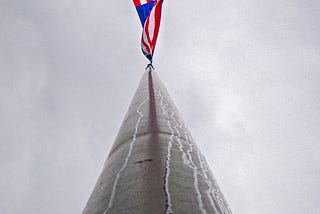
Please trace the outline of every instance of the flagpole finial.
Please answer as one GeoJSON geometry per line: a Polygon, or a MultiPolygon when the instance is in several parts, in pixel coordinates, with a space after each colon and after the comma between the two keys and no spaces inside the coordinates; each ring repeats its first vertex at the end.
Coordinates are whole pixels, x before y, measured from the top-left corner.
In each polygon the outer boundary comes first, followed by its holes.
{"type": "Polygon", "coordinates": [[[149,70],[150,72],[154,70],[154,68],[152,64],[152,61],[150,61],[150,63],[146,66],[145,70],[149,70]]]}

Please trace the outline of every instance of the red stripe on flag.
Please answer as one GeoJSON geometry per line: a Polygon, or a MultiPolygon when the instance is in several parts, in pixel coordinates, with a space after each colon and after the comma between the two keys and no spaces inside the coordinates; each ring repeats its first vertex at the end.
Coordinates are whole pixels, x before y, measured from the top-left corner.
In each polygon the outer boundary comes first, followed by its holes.
{"type": "Polygon", "coordinates": [[[149,24],[150,14],[149,17],[148,17],[144,26],[144,30],[146,33],[148,41],[150,47],[153,48],[150,46],[151,42],[151,41],[148,29],[149,24]]]}
{"type": "Polygon", "coordinates": [[[154,52],[154,50],[156,43],[159,31],[160,26],[161,14],[162,5],[160,4],[162,4],[162,0],[161,0],[157,2],[154,9],[155,9],[155,27],[154,36],[151,42],[152,52],[154,52]]]}
{"type": "Polygon", "coordinates": [[[135,6],[141,6],[141,4],[140,0],[133,0],[135,6]]]}
{"type": "Polygon", "coordinates": [[[145,48],[148,53],[152,53],[150,51],[150,49],[146,43],[144,41],[143,36],[142,34],[141,42],[142,44],[145,48]]]}

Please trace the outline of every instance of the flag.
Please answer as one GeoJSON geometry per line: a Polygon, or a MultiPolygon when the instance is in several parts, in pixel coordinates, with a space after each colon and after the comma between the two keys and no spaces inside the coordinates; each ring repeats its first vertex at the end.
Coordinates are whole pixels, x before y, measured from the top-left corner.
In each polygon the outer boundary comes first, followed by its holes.
{"type": "Polygon", "coordinates": [[[144,55],[152,62],[152,60],[156,43],[159,31],[161,17],[161,13],[163,0],[133,0],[135,6],[137,11],[143,28],[142,32],[141,43],[141,48],[144,55]]]}

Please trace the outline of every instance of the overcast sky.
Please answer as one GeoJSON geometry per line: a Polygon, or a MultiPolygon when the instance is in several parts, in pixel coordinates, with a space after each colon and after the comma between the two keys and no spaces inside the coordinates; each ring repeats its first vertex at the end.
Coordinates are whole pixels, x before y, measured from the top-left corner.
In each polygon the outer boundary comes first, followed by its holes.
{"type": "MultiPolygon", "coordinates": [[[[282,0],[234,0],[174,1],[166,0],[163,6],[162,22],[154,59],[156,71],[167,88],[197,143],[208,161],[231,208],[235,214],[299,214],[304,213],[313,214],[320,213],[320,0],[282,0]]],[[[26,213],[39,214],[51,214],[80,213],[84,207],[94,186],[147,62],[140,50],[141,25],[131,0],[115,1],[91,0],[0,0],[0,212],[4,214],[26,213]]]]}

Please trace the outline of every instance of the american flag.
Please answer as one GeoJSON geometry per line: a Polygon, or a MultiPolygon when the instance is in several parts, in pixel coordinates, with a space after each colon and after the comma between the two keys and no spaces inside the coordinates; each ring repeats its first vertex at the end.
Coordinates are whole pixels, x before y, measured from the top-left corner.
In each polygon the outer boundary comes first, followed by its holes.
{"type": "Polygon", "coordinates": [[[152,60],[156,43],[159,31],[160,24],[161,18],[161,13],[163,0],[133,0],[135,6],[137,11],[143,28],[141,40],[141,45],[142,51],[147,58],[152,62],[152,60]]]}

